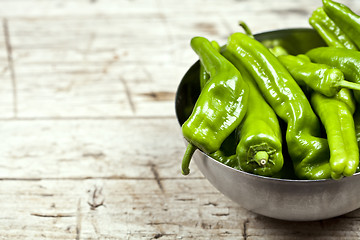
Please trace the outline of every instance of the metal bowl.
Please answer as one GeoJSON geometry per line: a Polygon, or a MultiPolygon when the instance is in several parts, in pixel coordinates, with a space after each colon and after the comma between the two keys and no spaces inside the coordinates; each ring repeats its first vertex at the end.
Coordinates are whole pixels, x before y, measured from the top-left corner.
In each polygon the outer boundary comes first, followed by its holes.
{"type": "MultiPolygon", "coordinates": [[[[273,218],[285,220],[298,221],[307,221],[327,219],[348,213],[360,207],[360,174],[358,174],[338,180],[301,180],[279,179],[264,177],[248,173],[231,168],[217,161],[198,150],[194,154],[193,159],[200,170],[210,183],[223,194],[246,209],[259,214],[273,218]]],[[[255,35],[254,37],[265,44],[279,44],[286,48],[291,54],[296,54],[303,53],[314,47],[321,46],[325,46],[325,44],[314,30],[310,29],[286,29],[275,31],[267,32],[255,35]]],[[[177,90],[175,106],[177,118],[180,125],[188,118],[199,94],[199,62],[195,62],[186,73],[181,81],[177,90]]]]}

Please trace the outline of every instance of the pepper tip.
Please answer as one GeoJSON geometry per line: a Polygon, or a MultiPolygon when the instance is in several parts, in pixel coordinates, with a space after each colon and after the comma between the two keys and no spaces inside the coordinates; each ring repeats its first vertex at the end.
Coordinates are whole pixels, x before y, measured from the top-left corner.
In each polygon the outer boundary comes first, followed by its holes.
{"type": "Polygon", "coordinates": [[[190,169],[188,168],[184,169],[182,169],[182,175],[188,175],[190,173],[190,169]]]}

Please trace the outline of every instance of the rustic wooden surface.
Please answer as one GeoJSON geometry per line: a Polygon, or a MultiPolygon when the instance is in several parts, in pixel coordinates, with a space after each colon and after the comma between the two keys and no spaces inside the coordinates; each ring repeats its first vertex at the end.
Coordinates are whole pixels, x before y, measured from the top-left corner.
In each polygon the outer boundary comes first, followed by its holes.
{"type": "MultiPolygon", "coordinates": [[[[270,219],[247,211],[220,194],[198,171],[195,164],[191,165],[192,173],[184,178],[180,172],[180,161],[185,148],[174,113],[174,97],[177,86],[184,73],[197,58],[189,46],[189,39],[197,34],[224,43],[230,32],[238,31],[237,20],[245,20],[255,32],[291,27],[309,27],[307,20],[312,10],[321,5],[320,0],[274,1],[250,0],[199,1],[151,0],[89,0],[66,1],[20,0],[2,0],[0,11],[1,20],[0,29],[0,132],[3,140],[0,146],[0,239],[277,239],[360,239],[360,211],[325,221],[296,223],[270,219]]],[[[341,0],[360,13],[360,1],[341,0]]]]}

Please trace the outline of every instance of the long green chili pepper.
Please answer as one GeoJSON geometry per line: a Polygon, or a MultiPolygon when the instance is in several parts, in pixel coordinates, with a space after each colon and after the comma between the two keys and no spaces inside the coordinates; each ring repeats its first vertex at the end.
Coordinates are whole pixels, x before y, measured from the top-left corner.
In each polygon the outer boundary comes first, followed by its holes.
{"type": "Polygon", "coordinates": [[[336,25],[340,27],[340,28],[355,44],[359,49],[360,47],[360,17],[356,14],[349,8],[343,4],[330,0],[323,0],[323,6],[324,10],[329,17],[334,21],[336,25]]]}
{"type": "Polygon", "coordinates": [[[239,137],[239,142],[236,151],[237,158],[241,169],[247,172],[265,176],[274,176],[282,169],[284,161],[282,153],[282,135],[279,123],[276,115],[273,109],[265,101],[252,77],[242,65],[226,51],[224,51],[223,55],[232,62],[239,70],[242,75],[243,79],[249,86],[249,92],[248,103],[249,107],[243,120],[237,130],[239,137]]]}
{"type": "Polygon", "coordinates": [[[286,69],[272,53],[261,43],[242,33],[234,33],[228,39],[227,49],[249,72],[255,80],[265,99],[275,111],[277,115],[287,123],[286,140],[288,146],[288,150],[292,160],[297,177],[303,179],[319,179],[330,178],[331,172],[329,161],[329,147],[326,139],[319,138],[320,132],[320,124],[305,95],[299,86],[286,69]]]}
{"type": "Polygon", "coordinates": [[[290,55],[277,56],[281,63],[285,66],[292,76],[300,86],[306,85],[315,91],[319,92],[326,96],[331,97],[335,96],[340,90],[340,89],[345,87],[352,89],[360,90],[360,84],[349,82],[344,80],[344,74],[340,70],[332,68],[324,64],[313,63],[303,55],[300,57],[290,55]]]}
{"type": "MultiPolygon", "coordinates": [[[[209,80],[210,76],[209,75],[206,71],[204,66],[200,62],[200,89],[204,89],[203,88],[208,80],[209,80]]],[[[211,41],[212,46],[219,52],[220,51],[220,47],[218,43],[215,41],[211,41]]]]}
{"type": "MultiPolygon", "coordinates": [[[[360,52],[342,48],[330,47],[320,47],[309,50],[306,54],[313,62],[325,64],[333,68],[339,69],[344,75],[346,80],[356,83],[360,84],[360,52]]],[[[357,102],[360,103],[360,91],[354,90],[354,95],[357,102]]]]}
{"type": "Polygon", "coordinates": [[[355,173],[359,163],[359,149],[357,144],[353,116],[346,103],[340,101],[334,98],[329,98],[319,93],[314,92],[311,97],[311,103],[315,111],[321,120],[325,128],[329,145],[330,153],[331,178],[336,179],[346,176],[351,176],[355,173]]]}
{"type": "MultiPolygon", "coordinates": [[[[356,102],[354,98],[353,93],[350,89],[344,88],[343,88],[336,94],[334,98],[345,103],[347,106],[350,112],[353,116],[353,120],[355,125],[355,130],[358,147],[360,150],[360,108],[356,108],[356,102]]],[[[356,172],[360,172],[360,164],[359,164],[356,170],[356,172]]]]}
{"type": "Polygon", "coordinates": [[[322,7],[319,7],[313,12],[311,17],[309,18],[309,22],[312,27],[316,30],[328,46],[357,50],[356,46],[353,42],[340,28],[340,27],[335,24],[334,21],[329,18],[322,7]]]}
{"type": "MultiPolygon", "coordinates": [[[[219,149],[212,153],[208,154],[209,156],[222,163],[226,165],[236,169],[240,169],[237,159],[236,154],[237,138],[235,132],[237,131],[234,131],[227,137],[221,145],[220,149],[219,149]]],[[[210,77],[210,76],[206,71],[203,65],[203,64],[200,63],[200,88],[203,89],[203,88],[208,81],[210,77]]],[[[219,44],[215,41],[211,41],[212,46],[219,52],[220,52],[221,48],[219,44]]]]}
{"type": "MultiPolygon", "coordinates": [[[[247,172],[265,176],[276,176],[282,168],[284,161],[282,153],[282,135],[279,123],[276,115],[274,111],[266,102],[259,91],[254,81],[251,76],[241,64],[235,60],[233,63],[240,72],[244,81],[249,85],[249,91],[248,104],[252,108],[248,108],[245,116],[240,125],[236,130],[238,134],[239,142],[236,148],[236,155],[241,169],[247,172]]],[[[253,34],[248,26],[245,22],[241,21],[238,23],[249,37],[253,38],[253,34]]],[[[234,59],[230,53],[224,50],[222,53],[228,60],[234,59]]]]}
{"type": "Polygon", "coordinates": [[[210,76],[209,82],[205,85],[200,94],[195,105],[192,113],[182,126],[182,133],[189,143],[183,158],[182,165],[182,173],[186,176],[189,172],[189,164],[193,154],[196,149],[200,149],[206,153],[212,153],[219,149],[224,140],[231,134],[240,123],[246,113],[248,94],[248,86],[242,79],[240,72],[224,57],[218,52],[206,38],[200,37],[194,37],[191,41],[191,46],[198,55],[207,72],[210,76]]]}
{"type": "MultiPolygon", "coordinates": [[[[360,109],[358,108],[356,108],[356,102],[354,98],[353,93],[350,89],[344,88],[343,88],[336,94],[334,98],[345,103],[353,116],[353,120],[355,125],[356,138],[359,149],[360,149],[360,109]]],[[[360,163],[357,168],[356,172],[360,172],[360,163]]]]}
{"type": "Polygon", "coordinates": [[[342,88],[334,97],[336,99],[345,103],[349,109],[349,111],[352,113],[350,114],[354,114],[356,109],[356,103],[354,98],[353,93],[350,89],[346,88],[342,88]]]}

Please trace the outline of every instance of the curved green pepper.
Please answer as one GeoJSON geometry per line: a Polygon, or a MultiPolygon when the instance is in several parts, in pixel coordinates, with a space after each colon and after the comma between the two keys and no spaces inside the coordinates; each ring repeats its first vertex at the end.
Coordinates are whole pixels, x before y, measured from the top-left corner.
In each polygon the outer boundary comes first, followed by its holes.
{"type": "Polygon", "coordinates": [[[329,159],[329,150],[327,140],[318,137],[320,134],[320,124],[305,95],[299,86],[286,69],[272,53],[261,43],[242,33],[234,33],[228,39],[227,49],[249,72],[255,80],[265,99],[275,111],[277,115],[287,123],[286,139],[289,153],[293,162],[297,177],[303,179],[320,179],[329,178],[331,174],[329,159]]]}
{"type": "Polygon", "coordinates": [[[356,45],[352,41],[334,22],[334,21],[329,18],[322,7],[319,7],[313,12],[311,17],[309,18],[309,22],[312,27],[316,30],[328,46],[351,49],[356,51],[357,49],[356,45]]]}
{"type": "Polygon", "coordinates": [[[248,88],[247,84],[243,81],[240,72],[224,57],[216,50],[206,38],[200,37],[194,37],[191,41],[191,46],[198,55],[207,72],[210,76],[209,82],[203,88],[195,105],[192,113],[182,126],[182,134],[189,143],[182,162],[182,173],[186,176],[189,172],[189,164],[193,154],[196,149],[200,149],[206,153],[212,153],[219,149],[224,140],[231,134],[240,123],[244,116],[247,108],[248,88]]]}
{"type": "MultiPolygon", "coordinates": [[[[216,151],[207,155],[222,163],[233,168],[241,170],[240,169],[240,168],[237,161],[236,152],[236,146],[237,144],[235,135],[235,131],[227,137],[222,144],[220,148],[216,151]]],[[[202,90],[207,82],[209,81],[210,76],[206,71],[204,66],[200,62],[200,89],[202,90]]],[[[215,41],[211,41],[212,46],[219,52],[220,52],[221,48],[219,44],[215,41]]]]}
{"type": "MultiPolygon", "coordinates": [[[[209,75],[206,71],[204,66],[200,62],[200,89],[204,89],[203,88],[209,79],[210,76],[209,75]]],[[[220,48],[219,44],[215,41],[211,41],[212,46],[219,52],[220,52],[220,48]]]]}
{"type": "Polygon", "coordinates": [[[311,97],[311,103],[315,111],[321,120],[325,128],[329,145],[330,153],[330,157],[331,177],[334,179],[338,179],[344,176],[351,176],[355,173],[359,163],[359,149],[357,143],[354,122],[352,114],[349,108],[345,103],[334,98],[329,98],[319,93],[314,92],[311,97]]]}
{"type": "Polygon", "coordinates": [[[333,98],[340,101],[345,103],[349,109],[349,111],[352,113],[350,114],[354,114],[356,110],[356,103],[354,99],[353,93],[350,89],[346,88],[342,88],[333,98]]]}
{"type": "MultiPolygon", "coordinates": [[[[350,112],[353,116],[353,120],[355,125],[356,139],[358,144],[359,150],[360,148],[360,109],[356,108],[356,102],[354,98],[353,92],[349,89],[345,88],[343,88],[335,95],[334,99],[344,102],[347,106],[350,112]]],[[[356,172],[359,172],[360,170],[360,163],[357,168],[356,172]]]]}
{"type": "MultiPolygon", "coordinates": [[[[360,84],[360,52],[342,48],[330,47],[320,47],[309,50],[306,54],[313,62],[325,64],[333,68],[339,69],[344,75],[346,79],[352,82],[360,84]]],[[[354,95],[357,102],[360,103],[360,91],[355,89],[354,95]]]]}
{"type": "Polygon", "coordinates": [[[349,8],[343,4],[329,0],[323,0],[323,7],[325,12],[335,23],[355,44],[359,49],[360,47],[360,37],[359,39],[360,31],[360,17],[356,14],[349,8]]]}
{"type": "Polygon", "coordinates": [[[305,55],[301,55],[301,57],[290,55],[277,56],[281,63],[285,66],[297,83],[301,86],[309,86],[313,90],[318,92],[326,96],[331,97],[335,96],[340,90],[340,89],[345,87],[348,88],[360,90],[360,84],[349,82],[344,80],[344,74],[340,70],[332,68],[324,64],[312,63],[305,55]]]}
{"type": "Polygon", "coordinates": [[[282,153],[282,135],[279,123],[276,115],[274,111],[266,102],[251,76],[238,60],[235,59],[228,51],[224,51],[222,54],[238,68],[244,80],[249,86],[249,92],[248,103],[249,107],[243,120],[237,129],[239,140],[236,151],[237,158],[241,169],[247,172],[265,176],[274,176],[282,169],[284,161],[282,153]]]}

